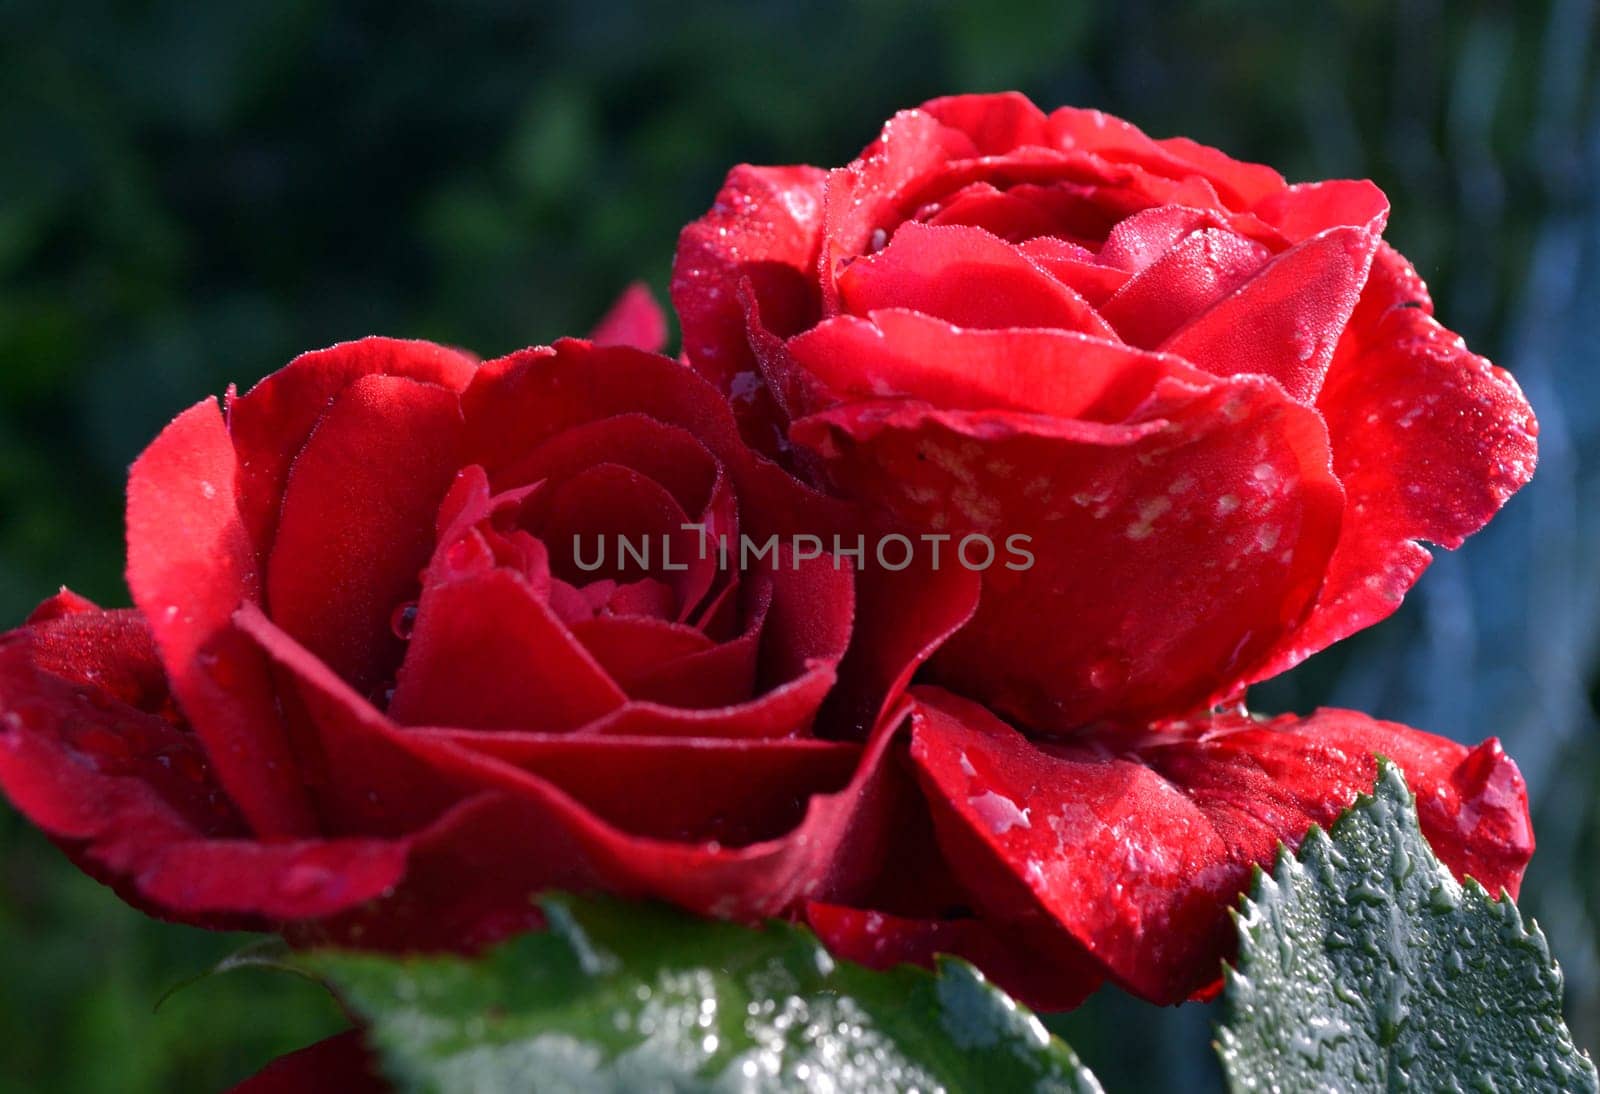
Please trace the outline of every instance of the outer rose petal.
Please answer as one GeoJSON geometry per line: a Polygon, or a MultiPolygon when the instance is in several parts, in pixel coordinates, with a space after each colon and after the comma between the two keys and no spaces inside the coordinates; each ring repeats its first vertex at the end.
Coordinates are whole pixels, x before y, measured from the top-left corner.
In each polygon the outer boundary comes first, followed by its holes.
{"type": "MultiPolygon", "coordinates": [[[[705,914],[744,919],[781,914],[808,896],[846,901],[878,871],[895,824],[891,812],[901,801],[885,788],[885,759],[904,719],[903,709],[886,718],[864,748],[848,784],[834,793],[812,793],[797,824],[784,834],[737,848],[634,835],[606,821],[553,780],[462,744],[455,736],[405,730],[394,725],[261,614],[247,608],[240,621],[294,682],[325,736],[345,739],[338,749],[345,756],[409,754],[416,791],[426,794],[448,786],[477,796],[440,820],[418,843],[404,884],[382,904],[325,928],[337,934],[359,926],[366,939],[453,948],[494,935],[490,920],[524,927],[528,896],[547,887],[597,888],[620,895],[664,899],[705,914]]],[[[768,746],[758,742],[748,747],[797,748],[791,741],[768,746]]],[[[596,755],[619,744],[595,742],[596,755]]],[[[408,793],[402,780],[394,782],[390,792],[408,793]]],[[[664,756],[683,755],[666,742],[664,756]]]]}
{"type": "Polygon", "coordinates": [[[646,284],[635,281],[627,287],[608,311],[596,324],[589,339],[598,345],[623,345],[653,353],[660,353],[667,342],[667,318],[646,284]]]}
{"type": "Polygon", "coordinates": [[[1454,549],[1483,525],[1531,478],[1537,459],[1537,422],[1514,377],[1467,350],[1460,338],[1434,321],[1425,285],[1402,257],[1386,246],[1380,250],[1369,286],[1339,346],[1318,406],[1333,437],[1334,467],[1349,496],[1344,525],[1319,601],[1308,620],[1253,677],[1261,680],[1281,672],[1321,649],[1390,615],[1432,559],[1419,540],[1454,549]]]}
{"type": "Polygon", "coordinates": [[[392,1089],[378,1074],[377,1062],[364,1043],[361,1030],[352,1029],[276,1059],[250,1078],[232,1088],[228,1094],[385,1094],[392,1089]]]}
{"type": "Polygon", "coordinates": [[[0,786],[16,807],[61,844],[90,872],[154,915],[205,925],[261,925],[264,920],[321,916],[344,910],[386,891],[404,871],[407,848],[403,843],[360,839],[255,841],[228,802],[194,736],[151,710],[163,705],[153,683],[161,673],[142,621],[132,612],[80,612],[0,637],[0,786]]]}
{"type": "Polygon", "coordinates": [[[127,518],[128,552],[127,580],[134,599],[149,624],[176,697],[205,747],[220,783],[258,835],[302,835],[313,831],[313,820],[287,734],[273,704],[273,683],[259,654],[235,633],[230,620],[239,603],[261,599],[260,565],[237,503],[239,464],[216,403],[208,399],[176,418],[136,460],[129,475],[127,518]]]}
{"type": "MultiPolygon", "coordinates": [[[[938,679],[1044,731],[1071,731],[1102,720],[1129,722],[1191,709],[1232,689],[1303,616],[1316,594],[1337,533],[1342,494],[1332,476],[1321,421],[1266,382],[1247,378],[1194,389],[1186,366],[1162,368],[1162,359],[1132,352],[1085,355],[1085,388],[1116,405],[1126,398],[1117,373],[1126,366],[1158,378],[1145,400],[1161,407],[1161,418],[1119,425],[1008,411],[939,411],[910,398],[851,402],[796,422],[791,435],[822,462],[829,480],[845,495],[871,500],[899,526],[949,537],[947,556],[970,534],[988,535],[997,555],[986,570],[978,615],[933,660],[938,679]],[[1032,564],[1007,570],[1006,542],[1027,535],[1032,564]]],[[[1049,331],[980,332],[943,328],[941,346],[924,336],[917,344],[925,361],[1011,360],[1015,374],[1028,375],[1030,348],[1045,352],[1064,336],[1049,331]]],[[[954,385],[960,381],[929,368],[919,377],[912,352],[886,373],[888,385],[954,385]]],[[[974,390],[1001,370],[976,368],[974,390]]]]}
{"type": "Polygon", "coordinates": [[[1515,888],[1533,848],[1525,789],[1515,766],[1492,740],[1474,749],[1350,711],[1324,710],[1302,720],[1288,715],[1265,724],[1241,717],[1221,718],[1197,738],[1192,726],[1170,734],[1157,733],[1117,754],[1095,745],[1036,744],[971,702],[931,689],[920,692],[912,747],[946,855],[987,917],[1029,935],[1066,931],[1104,965],[1109,975],[1152,1002],[1177,1002],[1212,982],[1232,936],[1226,913],[1248,882],[1251,866],[1270,864],[1280,841],[1296,847],[1311,824],[1327,825],[1373,783],[1378,753],[1398,763],[1416,794],[1423,830],[1441,859],[1459,874],[1471,873],[1493,891],[1515,888]]]}

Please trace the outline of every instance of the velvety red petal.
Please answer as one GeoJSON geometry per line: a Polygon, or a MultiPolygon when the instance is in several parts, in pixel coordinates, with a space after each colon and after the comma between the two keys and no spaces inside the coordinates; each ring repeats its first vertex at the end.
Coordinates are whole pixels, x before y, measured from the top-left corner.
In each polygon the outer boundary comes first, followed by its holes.
{"type": "Polygon", "coordinates": [[[804,559],[792,557],[787,546],[781,549],[769,574],[772,585],[772,603],[764,626],[760,658],[760,681],[769,686],[789,681],[822,665],[832,670],[841,661],[849,644],[855,620],[854,565],[826,556],[804,559]]]}
{"type": "Polygon", "coordinates": [[[832,318],[788,342],[789,358],[803,370],[810,387],[808,413],[845,401],[905,397],[949,410],[1007,410],[1086,422],[1121,423],[1145,406],[1160,383],[1170,380],[1194,389],[1211,385],[1212,379],[1177,357],[1146,352],[1117,342],[1059,330],[980,331],[961,329],[914,312],[894,310],[874,312],[869,320],[848,316],[832,318]]]}
{"type": "Polygon", "coordinates": [[[207,399],[172,421],[131,467],[127,504],[128,582],[133,598],[148,622],[175,695],[205,746],[219,781],[258,834],[276,836],[307,834],[315,827],[286,730],[277,713],[268,669],[252,646],[233,631],[231,617],[241,603],[260,601],[261,583],[258,557],[237,505],[239,464],[216,402],[207,399]]]}
{"type": "Polygon", "coordinates": [[[1177,1002],[1214,980],[1234,934],[1227,918],[1255,865],[1269,865],[1280,842],[1296,847],[1311,824],[1327,825],[1374,783],[1377,753],[1398,763],[1417,796],[1424,833],[1447,866],[1469,869],[1492,889],[1514,888],[1533,850],[1525,790],[1514,766],[1492,741],[1472,751],[1452,742],[1352,712],[1325,710],[1301,720],[1288,715],[1268,723],[1228,715],[1197,736],[1193,725],[1112,751],[1095,744],[1042,744],[1031,741],[977,705],[936,690],[921,691],[912,747],[946,854],[989,919],[1029,933],[1052,923],[1082,944],[1120,983],[1153,1002],[1177,1002]]]}
{"type": "Polygon", "coordinates": [[[662,569],[662,541],[676,541],[668,554],[683,565],[698,551],[698,533],[684,527],[691,520],[665,488],[628,467],[601,462],[537,491],[522,508],[528,526],[549,548],[552,573],[576,586],[595,580],[635,581],[648,576],[667,576],[662,569]]]}
{"type": "Polygon", "coordinates": [[[425,342],[371,337],[303,354],[227,404],[228,431],[239,454],[238,496],[240,508],[253,543],[263,552],[269,547],[285,485],[295,458],[331,400],[356,379],[372,374],[402,377],[460,392],[474,374],[478,359],[462,351],[425,342]]]}
{"type": "Polygon", "coordinates": [[[1025,241],[1018,246],[1023,255],[1071,288],[1096,308],[1101,306],[1126,282],[1128,275],[1125,271],[1100,264],[1092,252],[1068,241],[1050,237],[1040,237],[1025,241]]]}
{"type": "Polygon", "coordinates": [[[362,1030],[352,1029],[276,1059],[250,1078],[232,1088],[229,1094],[384,1094],[392,1088],[379,1077],[377,1061],[364,1044],[362,1030]]]}
{"type": "Polygon", "coordinates": [[[238,613],[238,627],[277,668],[283,684],[280,692],[304,722],[305,735],[318,754],[312,787],[326,831],[406,839],[433,826],[454,824],[445,817],[481,788],[477,783],[442,770],[419,758],[395,723],[254,607],[247,606],[238,613]]]}
{"type": "Polygon", "coordinates": [[[813,320],[819,306],[815,267],[821,223],[824,171],[810,167],[757,167],[742,165],[731,170],[709,213],[686,227],[680,237],[673,267],[671,298],[683,331],[684,353],[692,366],[721,390],[748,401],[756,369],[744,332],[744,313],[737,297],[740,283],[748,279],[769,313],[769,320],[787,333],[813,320]]]}
{"type": "Polygon", "coordinates": [[[717,708],[745,701],[753,695],[759,626],[726,643],[714,643],[696,628],[659,619],[611,616],[579,622],[572,626],[573,634],[631,700],[694,708],[717,708]]]}
{"type": "Polygon", "coordinates": [[[1268,166],[1237,160],[1214,148],[1185,137],[1163,138],[1155,143],[1165,152],[1198,167],[1224,195],[1233,198],[1239,205],[1247,207],[1281,190],[1285,181],[1277,171],[1268,166]]]}
{"type": "Polygon", "coordinates": [[[839,672],[839,684],[831,695],[821,725],[831,735],[863,740],[900,703],[914,674],[948,638],[968,622],[976,611],[981,587],[978,575],[960,566],[934,565],[931,554],[918,554],[907,568],[897,571],[882,569],[874,561],[860,571],[857,583],[856,626],[839,672]]]}
{"type": "MultiPolygon", "coordinates": [[[[515,813],[522,822],[491,837],[506,851],[515,850],[514,859],[503,867],[508,878],[521,878],[526,891],[546,886],[599,888],[627,897],[664,899],[703,914],[746,920],[793,911],[807,897],[846,901],[875,874],[892,843],[893,818],[882,788],[884,759],[892,733],[884,732],[862,752],[849,783],[836,792],[811,795],[796,826],[781,835],[732,849],[715,842],[685,843],[629,835],[599,819],[553,781],[519,772],[515,813]]],[[[460,881],[469,888],[476,883],[471,875],[460,881]]]]}
{"type": "Polygon", "coordinates": [[[662,352],[667,340],[667,318],[646,284],[636,281],[627,287],[608,311],[597,323],[590,335],[590,340],[599,345],[623,345],[654,353],[662,352]]]}
{"type": "Polygon", "coordinates": [[[918,108],[947,126],[959,130],[969,137],[980,155],[1001,155],[1027,145],[1043,145],[1049,140],[1045,114],[1025,96],[1017,92],[957,95],[930,100],[918,108]]]}
{"type": "Polygon", "coordinates": [[[919,183],[941,174],[953,158],[977,156],[977,149],[970,137],[927,113],[913,110],[897,113],[884,126],[878,138],[851,164],[828,173],[824,190],[823,229],[817,269],[821,279],[823,315],[834,314],[838,309],[838,292],[835,279],[844,261],[869,252],[874,232],[896,224],[913,210],[906,207],[919,183]]]}
{"type": "MultiPolygon", "coordinates": [[[[984,590],[977,615],[932,660],[938,678],[1040,729],[1063,732],[1104,719],[1122,722],[1186,712],[1235,685],[1300,621],[1316,594],[1337,534],[1344,496],[1331,474],[1322,421],[1268,383],[1241,379],[1197,391],[1178,385],[1161,418],[1133,425],[1111,425],[1003,411],[938,411],[907,399],[857,402],[796,422],[793,438],[818,456],[839,492],[868,501],[917,534],[944,534],[947,565],[967,535],[989,536],[993,560],[980,539],[969,547],[969,565],[983,570],[984,590]],[[1025,536],[1022,553],[1007,548],[1012,536],[1025,536]]],[[[951,332],[949,343],[929,361],[964,361],[977,332],[951,332]]]]}
{"type": "Polygon", "coordinates": [[[1365,227],[1344,227],[1318,235],[1278,256],[1247,282],[1172,334],[1159,347],[1219,375],[1255,374],[1274,378],[1296,399],[1310,404],[1320,390],[1336,345],[1357,302],[1378,242],[1377,234],[1365,227]]]}
{"type": "Polygon", "coordinates": [[[1163,205],[1143,210],[1122,220],[1111,230],[1095,256],[1100,263],[1132,274],[1140,272],[1154,263],[1181,241],[1202,228],[1227,228],[1227,219],[1215,210],[1194,208],[1178,205],[1163,205]]]}
{"type": "Polygon", "coordinates": [[[1334,467],[1351,501],[1338,546],[1314,613],[1257,676],[1262,679],[1290,667],[1311,654],[1391,614],[1432,559],[1420,540],[1453,549],[1486,523],[1532,475],[1537,459],[1537,422],[1515,379],[1469,351],[1459,337],[1433,320],[1425,287],[1405,260],[1385,246],[1375,264],[1372,284],[1341,343],[1318,404],[1332,436],[1334,467]]]}
{"type": "Polygon", "coordinates": [[[1380,231],[1387,218],[1389,205],[1386,195],[1373,183],[1367,180],[1330,180],[1293,185],[1270,194],[1252,209],[1255,216],[1278,230],[1289,242],[1300,242],[1329,229],[1341,226],[1364,226],[1376,233],[1380,231]]]}
{"type": "Polygon", "coordinates": [[[360,691],[369,692],[391,674],[404,648],[390,627],[395,608],[419,595],[418,573],[430,558],[434,540],[434,520],[440,501],[461,465],[459,396],[445,388],[400,377],[371,375],[353,381],[333,400],[307,440],[287,480],[277,533],[268,564],[266,594],[273,619],[360,691]]]}
{"type": "Polygon", "coordinates": [[[1114,161],[1134,164],[1154,174],[1175,180],[1194,175],[1205,179],[1232,209],[1247,209],[1285,185],[1282,176],[1269,167],[1233,159],[1219,151],[1185,138],[1153,140],[1132,124],[1097,110],[1061,107],[1047,117],[1053,143],[1066,148],[1081,148],[1114,161]]]}
{"type": "Polygon", "coordinates": [[[452,725],[475,728],[565,729],[581,725],[623,705],[625,694],[520,577],[502,569],[490,569],[434,582],[423,593],[405,661],[401,667],[389,708],[393,717],[404,724],[452,725]]]}
{"type": "Polygon", "coordinates": [[[939,955],[949,955],[968,960],[1007,993],[1025,1005],[1042,1012],[1059,1012],[1075,1008],[1104,981],[1100,966],[1070,939],[1053,954],[1031,945],[1019,946],[1017,940],[977,918],[911,919],[868,910],[811,902],[806,907],[806,922],[835,956],[877,969],[890,969],[906,963],[931,968],[939,955]]]}
{"type": "Polygon", "coordinates": [[[1221,228],[1200,228],[1182,239],[1136,273],[1102,306],[1101,315],[1127,343],[1151,349],[1160,346],[1173,332],[1211,307],[1256,274],[1272,256],[1263,245],[1221,228]]]}
{"type": "MultiPolygon", "coordinates": [[[[393,749],[408,754],[416,764],[420,792],[448,785],[475,796],[441,818],[415,841],[405,880],[385,901],[326,929],[339,935],[358,926],[366,938],[402,937],[412,944],[458,948],[493,932],[492,926],[526,927],[529,896],[542,888],[602,889],[622,896],[664,899],[703,913],[742,920],[783,913],[808,897],[846,901],[878,871],[892,831],[891,802],[882,785],[884,759],[903,719],[903,710],[885,720],[861,753],[849,782],[836,792],[812,794],[792,830],[736,849],[712,842],[687,843],[636,836],[607,823],[556,782],[459,743],[452,734],[400,730],[258,612],[246,610],[240,621],[297,683],[324,732],[347,735],[381,759],[393,749]]],[[[835,746],[821,745],[816,755],[842,755],[835,746]]]]}
{"type": "Polygon", "coordinates": [[[499,470],[498,478],[504,487],[573,476],[601,460],[636,470],[666,488],[685,512],[698,514],[709,504],[719,476],[716,460],[690,432],[662,424],[643,414],[624,414],[575,426],[534,446],[516,462],[499,470]]]}
{"type": "Polygon", "coordinates": [[[622,347],[598,347],[576,340],[560,340],[553,347],[527,350],[483,365],[463,398],[468,424],[468,462],[483,465],[495,483],[535,445],[579,425],[621,415],[644,415],[692,434],[717,458],[736,490],[741,525],[758,537],[804,532],[824,535],[847,523],[846,507],[805,488],[784,470],[753,453],[743,442],[727,401],[713,387],[677,361],[622,347]]]}
{"type": "Polygon", "coordinates": [[[1097,214],[1089,195],[1056,187],[1020,185],[1001,190],[986,181],[967,186],[951,197],[941,202],[933,216],[919,216],[920,221],[933,226],[956,225],[978,228],[1012,244],[1036,238],[1056,238],[1070,233],[1073,225],[1084,209],[1097,214]]]}
{"type": "Polygon", "coordinates": [[[72,614],[93,613],[100,611],[99,607],[92,601],[62,586],[56,595],[43,600],[29,615],[25,623],[32,624],[46,622],[72,614]]]}
{"type": "Polygon", "coordinates": [[[961,225],[931,226],[911,222],[900,226],[883,250],[855,261],[837,278],[842,309],[862,317],[874,310],[894,307],[910,309],[968,328],[1040,327],[1072,330],[1114,339],[1116,335],[1082,297],[1024,257],[1015,247],[979,228],[961,225]]]}
{"type": "Polygon", "coordinates": [[[437,739],[499,761],[552,783],[604,821],[631,835],[693,843],[714,841],[728,848],[782,836],[800,821],[812,794],[837,792],[849,782],[861,757],[861,744],[795,738],[763,739],[667,737],[416,729],[409,732],[427,739],[437,739]]]}
{"type": "Polygon", "coordinates": [[[580,732],[597,735],[768,738],[809,735],[820,707],[829,696],[837,674],[833,668],[821,663],[791,681],[765,691],[754,699],[728,706],[702,709],[633,700],[607,715],[583,726],[580,732]]]}
{"type": "Polygon", "coordinates": [[[256,842],[213,777],[213,766],[195,738],[178,725],[134,703],[154,701],[146,686],[127,687],[158,672],[148,640],[140,638],[133,613],[79,615],[10,634],[0,641],[0,786],[15,806],[71,853],[84,867],[154,914],[204,925],[326,915],[368,900],[392,885],[404,869],[405,846],[373,840],[293,840],[256,842]],[[74,673],[62,675],[52,669],[65,641],[73,647],[74,673]],[[103,668],[108,687],[91,682],[103,668]]]}
{"type": "Polygon", "coordinates": [[[137,611],[125,609],[105,611],[81,596],[64,589],[31,612],[26,628],[28,655],[34,665],[48,674],[107,695],[143,711],[159,714],[170,711],[170,689],[146,621],[137,611]]]}

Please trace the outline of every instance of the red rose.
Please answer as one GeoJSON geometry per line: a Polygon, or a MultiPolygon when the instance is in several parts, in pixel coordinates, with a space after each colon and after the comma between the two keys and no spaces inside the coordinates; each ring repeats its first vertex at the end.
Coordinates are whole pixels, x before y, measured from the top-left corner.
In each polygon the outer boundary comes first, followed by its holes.
{"type": "Polygon", "coordinates": [[[1533,846],[1522,779],[1493,740],[1474,750],[1345,710],[1271,721],[1203,712],[1393,611],[1431,558],[1419,540],[1454,547],[1488,520],[1534,469],[1536,423],[1516,384],[1435,321],[1421,279],[1381,238],[1388,202],[1371,182],[1340,181],[1290,186],[1275,172],[1182,139],[1157,141],[1100,112],[1065,109],[1046,115],[1018,94],[945,98],[896,116],[857,161],[842,169],[736,167],[709,214],[683,232],[672,284],[689,362],[733,398],[747,438],[829,492],[867,502],[885,526],[924,536],[1030,537],[1031,569],[988,568],[977,616],[934,655],[914,718],[911,756],[933,822],[928,854],[952,880],[943,898],[909,912],[906,883],[891,877],[859,908],[814,903],[810,921],[838,951],[881,965],[953,950],[1006,969],[995,936],[1069,966],[1074,952],[1145,998],[1172,1002],[1212,982],[1231,933],[1225,914],[1257,865],[1371,788],[1377,752],[1397,760],[1419,797],[1423,829],[1456,873],[1514,891],[1533,846]]]}
{"type": "Polygon", "coordinates": [[[901,525],[929,534],[1029,535],[1036,564],[1026,573],[990,568],[978,618],[943,648],[932,666],[940,682],[1044,733],[1190,713],[1274,674],[1392,612],[1430,559],[1420,540],[1454,548],[1532,475],[1537,425],[1516,384],[1436,323],[1423,284],[1402,257],[1379,241],[1389,205],[1371,182],[1339,181],[1290,186],[1275,172],[1182,139],[1156,141],[1102,113],[1064,108],[1047,116],[1015,94],[945,98],[896,116],[857,161],[842,169],[736,167],[710,213],[683,232],[672,286],[690,362],[737,400],[748,436],[835,492],[864,499],[901,525]]]}
{"type": "MultiPolygon", "coordinates": [[[[221,409],[209,399],[178,417],[134,464],[128,490],[128,579],[137,608],[106,612],[65,591],[0,642],[0,788],[89,871],[157,915],[214,925],[287,926],[293,936],[388,946],[471,946],[530,923],[530,894],[550,885],[666,899],[699,911],[744,918],[797,912],[805,899],[855,899],[878,870],[908,788],[890,749],[904,721],[903,686],[928,649],[971,613],[977,585],[969,574],[904,573],[859,589],[850,567],[780,552],[741,568],[699,548],[698,522],[714,536],[826,533],[848,512],[745,448],[723,397],[680,363],[634,349],[568,340],[485,364],[430,344],[371,339],[305,355],[221,409]],[[647,563],[615,550],[594,570],[597,535],[654,551],[647,563]]],[[[623,316],[618,337],[637,337],[640,324],[623,316]]]]}

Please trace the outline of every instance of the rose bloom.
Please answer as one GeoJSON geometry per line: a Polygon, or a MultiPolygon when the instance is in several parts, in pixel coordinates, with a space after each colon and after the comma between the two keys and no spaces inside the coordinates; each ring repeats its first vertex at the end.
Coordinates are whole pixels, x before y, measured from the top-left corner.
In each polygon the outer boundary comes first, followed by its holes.
{"type": "MultiPolygon", "coordinates": [[[[206,925],[283,928],[294,939],[399,948],[470,948],[537,922],[530,896],[549,886],[661,899],[707,914],[753,919],[792,912],[805,897],[856,898],[881,870],[905,787],[892,777],[907,680],[927,651],[973,611],[973,575],[902,572],[868,589],[829,557],[798,560],[785,547],[741,572],[700,547],[700,535],[765,538],[843,528],[849,512],[746,448],[723,396],[679,362],[636,349],[570,340],[486,363],[430,343],[367,339],[304,355],[242,395],[202,402],[175,419],[133,465],[128,490],[128,580],[136,608],[105,611],[64,589],[0,642],[0,788],[88,871],[155,915],[206,925]],[[647,565],[612,549],[594,570],[597,536],[651,550],[647,565]]],[[[636,304],[601,332],[623,341],[653,337],[636,304]]]]}
{"type": "Polygon", "coordinates": [[[1225,916],[1250,872],[1371,787],[1376,752],[1403,766],[1434,847],[1455,871],[1513,891],[1532,846],[1521,779],[1493,741],[1473,750],[1344,710],[1263,722],[1233,712],[1245,689],[1391,613],[1431,559],[1421,541],[1455,548],[1530,478],[1538,427],[1516,383],[1433,319],[1425,286],[1405,259],[1381,241],[1389,203],[1370,181],[1289,184],[1277,173],[1184,139],[1156,140],[1101,112],[1065,108],[1046,115],[1019,94],[945,98],[897,115],[848,167],[735,167],[710,212],[683,232],[672,283],[688,360],[734,400],[747,438],[822,490],[866,503],[882,526],[923,536],[1027,535],[1038,564],[1026,571],[986,570],[977,616],[935,653],[918,691],[910,755],[936,831],[937,859],[958,881],[947,913],[879,916],[906,889],[890,887],[863,908],[813,907],[812,923],[841,949],[878,962],[969,944],[976,927],[997,925],[1037,953],[1085,951],[1098,967],[1144,997],[1171,1002],[1212,981],[1231,932],[1225,916]]]}

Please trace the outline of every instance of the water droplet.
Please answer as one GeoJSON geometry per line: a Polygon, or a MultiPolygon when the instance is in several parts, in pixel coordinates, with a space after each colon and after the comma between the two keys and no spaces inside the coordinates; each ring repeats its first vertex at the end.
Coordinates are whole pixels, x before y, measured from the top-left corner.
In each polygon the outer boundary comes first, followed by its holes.
{"type": "Polygon", "coordinates": [[[391,630],[398,639],[409,640],[412,635],[418,613],[418,605],[416,601],[408,601],[396,607],[391,615],[390,624],[391,630]]]}
{"type": "Polygon", "coordinates": [[[1028,829],[1031,825],[1029,810],[1019,808],[1013,800],[992,790],[969,799],[969,805],[995,835],[999,835],[1017,827],[1028,829]]]}

